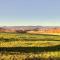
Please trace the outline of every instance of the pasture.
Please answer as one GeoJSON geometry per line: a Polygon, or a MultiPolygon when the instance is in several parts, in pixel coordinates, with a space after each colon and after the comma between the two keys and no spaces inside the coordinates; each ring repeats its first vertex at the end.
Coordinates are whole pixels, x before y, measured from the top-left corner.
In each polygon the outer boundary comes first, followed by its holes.
{"type": "Polygon", "coordinates": [[[2,60],[6,59],[4,60],[14,60],[12,59],[19,60],[50,60],[48,59],[53,60],[58,60],[59,59],[60,60],[60,35],[54,35],[40,34],[35,34],[21,33],[0,33],[0,55],[1,59],[0,60],[4,59],[2,60]]]}

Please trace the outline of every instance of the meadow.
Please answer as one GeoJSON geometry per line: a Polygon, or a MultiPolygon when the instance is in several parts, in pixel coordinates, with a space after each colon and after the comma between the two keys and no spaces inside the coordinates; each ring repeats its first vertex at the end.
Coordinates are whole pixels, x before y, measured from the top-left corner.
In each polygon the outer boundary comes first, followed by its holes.
{"type": "Polygon", "coordinates": [[[60,35],[54,35],[40,34],[35,34],[21,33],[2,33],[4,32],[0,33],[0,60],[60,60],[60,35]]]}

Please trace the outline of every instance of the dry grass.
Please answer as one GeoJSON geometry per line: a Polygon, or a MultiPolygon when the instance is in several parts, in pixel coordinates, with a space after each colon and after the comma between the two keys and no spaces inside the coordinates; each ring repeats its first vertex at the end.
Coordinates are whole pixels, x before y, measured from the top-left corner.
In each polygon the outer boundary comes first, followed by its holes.
{"type": "MultiPolygon", "coordinates": [[[[10,33],[0,33],[0,47],[44,47],[51,46],[60,45],[60,41],[59,43],[60,39],[60,36],[44,35],[40,35],[32,34],[24,34],[10,33]]],[[[45,52],[47,51],[39,52],[34,52],[36,53],[32,52],[27,53],[23,52],[6,52],[8,51],[4,52],[3,51],[1,52],[0,53],[0,60],[60,60],[60,51],[55,51],[45,52]]]]}
{"type": "Polygon", "coordinates": [[[57,41],[51,41],[53,42],[49,41],[43,41],[45,42],[41,41],[22,41],[24,42],[20,41],[12,41],[10,42],[0,42],[0,47],[20,47],[18,46],[23,47],[42,47],[53,46],[60,45],[59,41],[55,42],[57,41]]]}
{"type": "Polygon", "coordinates": [[[0,33],[0,47],[20,47],[18,46],[25,47],[38,47],[36,46],[40,47],[49,46],[60,45],[60,41],[59,43],[60,39],[60,36],[55,36],[49,35],[51,36],[47,35],[40,35],[30,34],[22,33],[24,34],[19,33],[21,34],[17,33],[0,33]],[[22,43],[22,41],[23,41],[23,42],[22,43]]]}
{"type": "Polygon", "coordinates": [[[56,60],[60,59],[60,52],[58,51],[54,51],[56,52],[44,52],[32,53],[26,53],[14,52],[10,52],[0,53],[0,60],[56,60]]]}

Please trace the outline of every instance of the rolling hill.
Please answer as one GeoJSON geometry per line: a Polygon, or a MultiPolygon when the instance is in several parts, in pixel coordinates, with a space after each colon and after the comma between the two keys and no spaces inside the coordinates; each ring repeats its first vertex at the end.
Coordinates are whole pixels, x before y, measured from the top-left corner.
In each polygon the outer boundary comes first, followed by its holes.
{"type": "Polygon", "coordinates": [[[39,34],[56,34],[60,35],[60,27],[56,26],[2,26],[4,27],[0,27],[0,32],[15,32],[22,33],[26,33],[39,34]]]}

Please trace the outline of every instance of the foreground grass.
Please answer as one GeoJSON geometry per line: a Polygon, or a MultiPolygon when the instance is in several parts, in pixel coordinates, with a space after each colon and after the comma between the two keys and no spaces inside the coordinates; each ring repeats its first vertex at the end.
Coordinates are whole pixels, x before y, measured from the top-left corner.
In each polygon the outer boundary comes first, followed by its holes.
{"type": "Polygon", "coordinates": [[[1,52],[0,53],[0,60],[60,60],[60,51],[54,51],[56,52],[51,51],[53,52],[40,52],[36,53],[30,52],[32,53],[27,53],[15,52],[3,52],[5,53],[1,52]]]}

